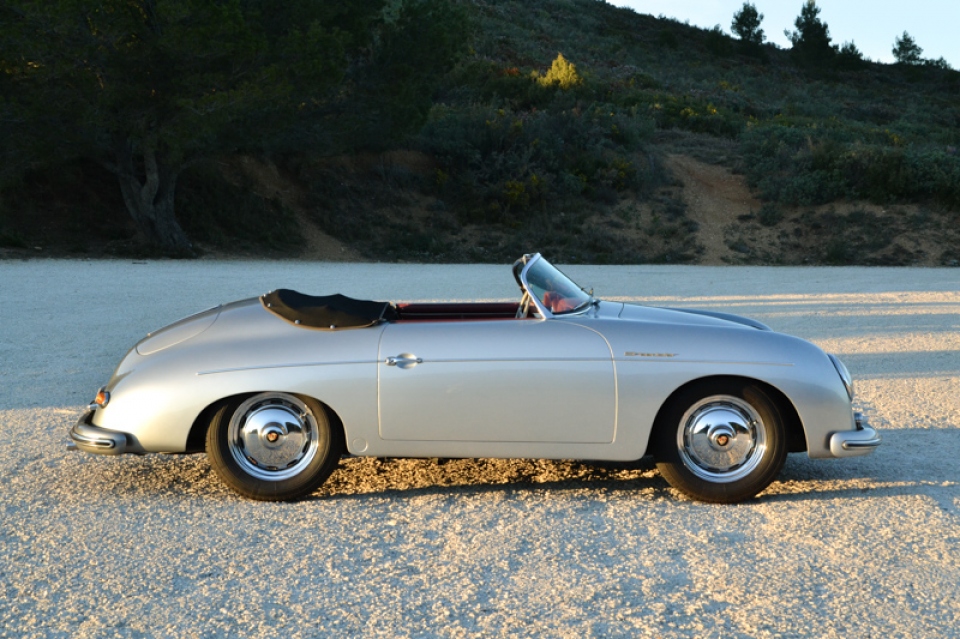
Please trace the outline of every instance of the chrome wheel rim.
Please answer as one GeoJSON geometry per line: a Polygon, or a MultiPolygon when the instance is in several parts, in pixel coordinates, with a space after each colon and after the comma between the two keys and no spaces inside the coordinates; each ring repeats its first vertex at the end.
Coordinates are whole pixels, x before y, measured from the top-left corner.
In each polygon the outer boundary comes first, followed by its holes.
{"type": "Polygon", "coordinates": [[[246,473],[261,480],[280,481],[296,476],[306,468],[316,457],[319,447],[319,429],[313,412],[299,399],[291,395],[280,393],[263,393],[250,398],[241,404],[232,416],[228,430],[228,448],[233,459],[246,473]]]}
{"type": "Polygon", "coordinates": [[[764,458],[767,448],[766,430],[761,417],[753,406],[738,397],[726,395],[718,395],[701,399],[689,408],[684,415],[677,433],[677,445],[682,462],[693,474],[702,479],[717,483],[734,482],[747,476],[756,469],[764,458]]]}

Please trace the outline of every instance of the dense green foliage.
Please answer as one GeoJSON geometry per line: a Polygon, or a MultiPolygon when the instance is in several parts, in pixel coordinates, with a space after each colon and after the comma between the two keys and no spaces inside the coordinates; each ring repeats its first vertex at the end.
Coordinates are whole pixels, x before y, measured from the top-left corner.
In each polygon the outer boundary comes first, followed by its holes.
{"type": "Polygon", "coordinates": [[[818,128],[808,121],[779,122],[775,120],[751,129],[742,136],[745,161],[750,167],[750,180],[764,198],[790,204],[820,204],[844,198],[869,200],[878,203],[934,201],[947,208],[960,209],[960,159],[953,147],[933,144],[897,144],[896,135],[887,130],[846,126],[839,122],[833,127],[818,128]]]}
{"type": "MultiPolygon", "coordinates": [[[[56,253],[85,254],[95,249],[115,256],[165,254],[164,250],[139,244],[136,240],[136,228],[126,211],[121,194],[116,187],[116,177],[98,164],[90,161],[78,161],[60,165],[56,171],[35,170],[27,172],[20,182],[16,197],[10,200],[5,210],[0,207],[0,247],[27,248],[40,244],[56,253]]],[[[178,181],[177,196],[177,215],[185,231],[192,240],[213,249],[238,254],[290,256],[304,240],[293,214],[275,199],[263,197],[250,190],[237,171],[225,173],[220,162],[200,162],[185,170],[178,181]]]]}
{"type": "MultiPolygon", "coordinates": [[[[513,110],[503,118],[523,120],[524,112],[551,107],[519,85],[529,67],[544,67],[555,50],[561,50],[588,80],[577,101],[583,108],[602,103],[613,113],[628,113],[636,122],[648,121],[642,140],[655,131],[681,130],[735,139],[743,156],[734,163],[745,172],[764,198],[791,204],[823,203],[838,198],[865,198],[880,202],[935,202],[957,209],[960,135],[960,73],[933,64],[915,69],[867,63],[853,42],[835,50],[830,44],[829,30],[813,1],[803,5],[795,24],[794,49],[783,51],[765,44],[766,60],[731,56],[731,48],[721,46],[717,33],[612,7],[590,0],[557,0],[542,12],[518,1],[486,4],[479,10],[478,57],[486,61],[456,80],[460,88],[473,87],[473,103],[502,100],[513,110]],[[677,49],[662,46],[664,32],[679,44],[677,49]],[[810,60],[827,61],[812,70],[806,66],[810,60]]],[[[744,26],[755,31],[759,24],[750,11],[744,26]]],[[[751,4],[736,14],[743,19],[751,4]]]]}
{"type": "MultiPolygon", "coordinates": [[[[661,157],[686,151],[742,172],[766,203],[755,219],[766,229],[781,223],[783,205],[813,205],[848,199],[960,209],[960,75],[942,60],[887,66],[867,61],[852,41],[836,47],[814,1],[800,5],[788,51],[763,42],[762,16],[749,1],[731,18],[738,38],[590,0],[372,0],[356,3],[169,0],[16,2],[0,6],[0,177],[15,185],[0,194],[0,243],[21,244],[26,234],[3,224],[3,207],[27,206],[9,195],[39,174],[84,158],[115,170],[126,152],[142,189],[152,150],[179,171],[199,159],[241,153],[269,155],[308,188],[311,213],[331,233],[380,256],[402,244],[420,259],[498,259],[516,248],[553,246],[568,261],[682,261],[697,258],[688,238],[696,227],[668,191],[672,183],[661,157]],[[418,152],[422,166],[384,168],[362,185],[324,158],[359,152],[418,152]],[[420,211],[404,220],[396,203],[420,211]],[[162,17],[162,36],[147,28],[162,17]],[[98,27],[80,30],[77,15],[98,27]],[[166,7],[157,17],[142,13],[152,7],[166,7]],[[110,55],[111,48],[124,47],[124,56],[110,55]]],[[[183,180],[185,214],[232,198],[226,185],[202,187],[219,179],[207,163],[183,180]]],[[[207,242],[233,236],[217,231],[230,216],[187,215],[183,221],[191,237],[207,242]]],[[[260,197],[261,217],[278,217],[276,238],[291,237],[288,211],[260,197]]],[[[848,223],[879,224],[866,213],[848,223]]]]}
{"type": "Polygon", "coordinates": [[[0,126],[0,146],[10,158],[7,178],[18,177],[26,167],[82,159],[97,161],[117,176],[126,207],[144,238],[171,250],[187,250],[190,245],[173,213],[177,180],[185,167],[199,160],[231,152],[354,146],[359,137],[390,139],[422,121],[430,105],[429,90],[463,46],[463,21],[458,10],[439,0],[337,2],[331,1],[293,0],[277,3],[254,0],[11,0],[0,7],[0,78],[11,101],[0,104],[4,124],[15,122],[17,126],[0,126]]]}
{"type": "Polygon", "coordinates": [[[473,221],[503,222],[513,224],[531,211],[547,211],[571,197],[583,196],[603,202],[616,202],[619,192],[644,189],[656,183],[649,164],[636,155],[641,141],[654,130],[653,119],[631,107],[623,107],[589,100],[579,107],[576,97],[523,80],[519,91],[521,100],[533,99],[541,106],[536,109],[511,108],[507,101],[499,107],[478,105],[462,109],[437,109],[421,134],[423,148],[438,159],[442,167],[438,176],[438,186],[464,207],[466,216],[473,221]]]}

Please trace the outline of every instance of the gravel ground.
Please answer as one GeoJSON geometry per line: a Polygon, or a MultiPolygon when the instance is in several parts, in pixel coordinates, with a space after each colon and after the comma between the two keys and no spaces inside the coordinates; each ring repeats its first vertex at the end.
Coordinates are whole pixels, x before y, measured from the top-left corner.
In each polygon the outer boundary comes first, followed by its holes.
{"type": "Polygon", "coordinates": [[[107,458],[66,452],[67,431],[123,354],[142,334],[202,308],[284,286],[315,294],[341,292],[358,297],[417,300],[516,298],[508,267],[258,262],[0,261],[0,533],[0,637],[926,637],[960,637],[960,271],[952,269],[673,267],[569,267],[569,274],[604,298],[726,310],[751,316],[839,353],[858,379],[859,405],[882,431],[885,444],[871,457],[839,461],[790,456],[782,475],[759,499],[735,506],[698,504],[679,497],[650,467],[599,467],[573,462],[506,460],[347,460],[314,498],[290,505],[241,500],[218,482],[203,455],[107,458]]]}

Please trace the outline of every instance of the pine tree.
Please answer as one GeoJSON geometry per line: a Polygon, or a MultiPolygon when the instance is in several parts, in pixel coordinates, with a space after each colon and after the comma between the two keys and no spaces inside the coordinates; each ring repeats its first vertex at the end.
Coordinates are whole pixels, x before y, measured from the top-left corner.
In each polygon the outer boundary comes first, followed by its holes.
{"type": "Polygon", "coordinates": [[[731,29],[740,39],[746,48],[753,49],[759,48],[763,43],[765,39],[765,35],[763,30],[759,28],[760,24],[764,18],[763,14],[758,13],[756,6],[749,2],[745,2],[740,10],[734,14],[731,29]]]}
{"type": "Polygon", "coordinates": [[[832,45],[827,24],[820,20],[819,15],[821,10],[816,4],[815,0],[807,0],[795,22],[796,31],[792,32],[788,31],[784,32],[793,45],[791,52],[800,63],[813,66],[824,63],[832,59],[836,52],[832,45]]]}
{"type": "Polygon", "coordinates": [[[897,63],[908,65],[920,65],[923,61],[921,57],[923,49],[916,44],[914,39],[910,36],[908,32],[904,31],[902,35],[895,40],[895,45],[892,51],[897,63]]]}

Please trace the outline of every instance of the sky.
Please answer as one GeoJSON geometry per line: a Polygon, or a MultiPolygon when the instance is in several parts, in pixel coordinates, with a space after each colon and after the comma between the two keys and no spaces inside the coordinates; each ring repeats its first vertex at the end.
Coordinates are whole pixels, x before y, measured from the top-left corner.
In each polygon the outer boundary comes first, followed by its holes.
{"type": "MultiPolygon", "coordinates": [[[[892,50],[896,38],[906,30],[923,50],[922,57],[926,59],[945,58],[954,69],[960,68],[960,0],[818,0],[817,5],[821,10],[819,18],[826,23],[833,43],[839,45],[852,40],[865,56],[875,61],[889,63],[894,61],[892,50]]],[[[743,0],[608,0],[611,4],[630,7],[639,13],[670,17],[704,28],[711,28],[718,23],[728,35],[733,16],[743,5],[743,0]]],[[[794,30],[794,22],[806,0],[752,0],[764,18],[760,26],[764,31],[767,41],[788,49],[791,45],[783,33],[785,29],[794,30]]]]}

